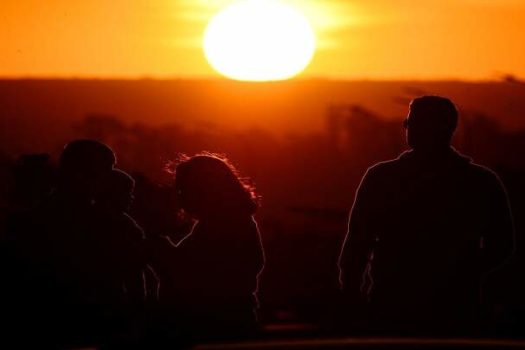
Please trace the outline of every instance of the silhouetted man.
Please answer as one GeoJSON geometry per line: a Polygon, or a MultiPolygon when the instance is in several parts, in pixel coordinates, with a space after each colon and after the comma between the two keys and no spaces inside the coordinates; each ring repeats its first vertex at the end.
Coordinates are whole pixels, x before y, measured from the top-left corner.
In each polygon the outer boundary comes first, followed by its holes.
{"type": "Polygon", "coordinates": [[[105,282],[109,280],[107,276],[111,271],[111,265],[104,266],[100,259],[104,243],[93,233],[98,229],[93,206],[94,194],[101,181],[110,174],[116,161],[113,151],[102,143],[90,140],[76,140],[66,145],[60,157],[57,186],[53,194],[39,208],[12,216],[2,247],[4,251],[5,287],[3,291],[4,317],[9,316],[14,334],[21,332],[31,333],[29,337],[20,337],[19,341],[34,341],[45,346],[63,346],[99,342],[106,331],[104,321],[111,312],[111,307],[121,296],[121,285],[110,288],[105,282]]]}
{"type": "Polygon", "coordinates": [[[368,322],[387,331],[465,331],[473,325],[479,311],[480,295],[480,284],[484,274],[502,264],[513,252],[513,223],[505,191],[497,176],[487,168],[472,163],[470,159],[456,152],[449,144],[457,125],[458,115],[455,105],[448,99],[436,96],[424,96],[413,100],[405,124],[407,142],[411,149],[394,160],[380,163],[368,169],[358,189],[350,216],[349,228],[339,260],[341,284],[345,299],[352,307],[347,313],[362,311],[368,322]]]}

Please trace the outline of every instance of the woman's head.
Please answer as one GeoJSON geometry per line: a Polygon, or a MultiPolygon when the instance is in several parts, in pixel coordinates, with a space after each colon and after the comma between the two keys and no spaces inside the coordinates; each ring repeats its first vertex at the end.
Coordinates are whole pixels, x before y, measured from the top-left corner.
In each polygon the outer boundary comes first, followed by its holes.
{"type": "Polygon", "coordinates": [[[233,166],[224,158],[211,154],[200,154],[189,158],[186,158],[179,162],[175,170],[175,184],[178,206],[198,219],[220,215],[251,215],[258,209],[254,189],[241,179],[233,166]]]}

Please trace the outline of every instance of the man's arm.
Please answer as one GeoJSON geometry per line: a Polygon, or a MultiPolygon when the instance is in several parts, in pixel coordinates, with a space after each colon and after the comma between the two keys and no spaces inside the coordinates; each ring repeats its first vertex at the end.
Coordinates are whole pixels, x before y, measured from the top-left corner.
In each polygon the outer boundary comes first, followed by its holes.
{"type": "Polygon", "coordinates": [[[489,220],[483,238],[482,244],[484,260],[484,265],[485,271],[493,270],[498,268],[511,258],[514,252],[515,246],[515,240],[514,223],[507,194],[503,185],[497,176],[493,174],[490,185],[489,210],[489,220]]]}
{"type": "Polygon", "coordinates": [[[373,235],[370,231],[370,222],[374,219],[372,209],[374,188],[370,168],[363,178],[356,193],[354,203],[350,213],[348,231],[343,244],[339,259],[339,279],[340,287],[344,294],[346,299],[353,299],[348,301],[355,301],[361,298],[361,290],[362,279],[368,260],[373,240],[373,235]]]}

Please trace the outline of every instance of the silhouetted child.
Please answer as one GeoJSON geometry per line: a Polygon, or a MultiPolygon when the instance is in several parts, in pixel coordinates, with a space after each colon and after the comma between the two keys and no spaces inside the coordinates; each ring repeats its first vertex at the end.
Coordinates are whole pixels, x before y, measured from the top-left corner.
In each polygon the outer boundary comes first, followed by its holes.
{"type": "Polygon", "coordinates": [[[254,190],[242,181],[235,170],[225,159],[206,154],[192,157],[178,164],[176,168],[175,188],[177,192],[178,204],[183,211],[197,220],[192,232],[177,244],[177,248],[173,253],[177,262],[173,275],[180,284],[178,310],[182,314],[181,325],[198,338],[237,337],[254,332],[256,324],[255,309],[257,305],[257,278],[264,265],[264,256],[259,231],[253,216],[257,208],[254,190]]]}
{"type": "Polygon", "coordinates": [[[122,324],[121,335],[127,337],[140,336],[140,329],[145,313],[146,302],[148,298],[156,299],[158,281],[154,272],[147,264],[147,255],[143,229],[127,214],[133,201],[134,181],[130,175],[119,169],[114,169],[101,184],[95,196],[95,206],[97,210],[97,220],[99,227],[97,234],[104,243],[102,253],[101,261],[108,263],[107,270],[111,270],[114,275],[109,275],[109,284],[117,282],[123,287],[123,297],[115,307],[115,314],[118,318],[111,321],[122,324]]]}
{"type": "Polygon", "coordinates": [[[114,169],[99,188],[95,197],[95,203],[100,219],[102,235],[101,239],[107,240],[108,244],[114,251],[109,250],[108,254],[112,255],[118,252],[118,259],[114,262],[119,264],[122,281],[129,301],[136,303],[142,302],[145,297],[143,270],[146,266],[144,247],[144,232],[127,213],[133,201],[134,180],[122,170],[114,169]]]}

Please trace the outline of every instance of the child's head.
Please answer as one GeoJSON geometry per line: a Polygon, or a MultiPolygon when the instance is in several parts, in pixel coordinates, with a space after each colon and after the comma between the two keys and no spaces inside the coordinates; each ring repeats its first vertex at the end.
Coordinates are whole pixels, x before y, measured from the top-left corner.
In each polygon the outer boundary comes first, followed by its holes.
{"type": "Polygon", "coordinates": [[[244,183],[233,166],[226,159],[210,154],[201,154],[184,160],[177,165],[175,173],[175,184],[178,206],[198,219],[219,215],[252,215],[257,207],[256,199],[253,188],[244,183]]]}
{"type": "Polygon", "coordinates": [[[123,171],[118,169],[113,169],[104,180],[101,185],[96,200],[97,204],[104,208],[106,210],[114,212],[127,212],[132,204],[135,181],[130,175],[123,171]]]}

